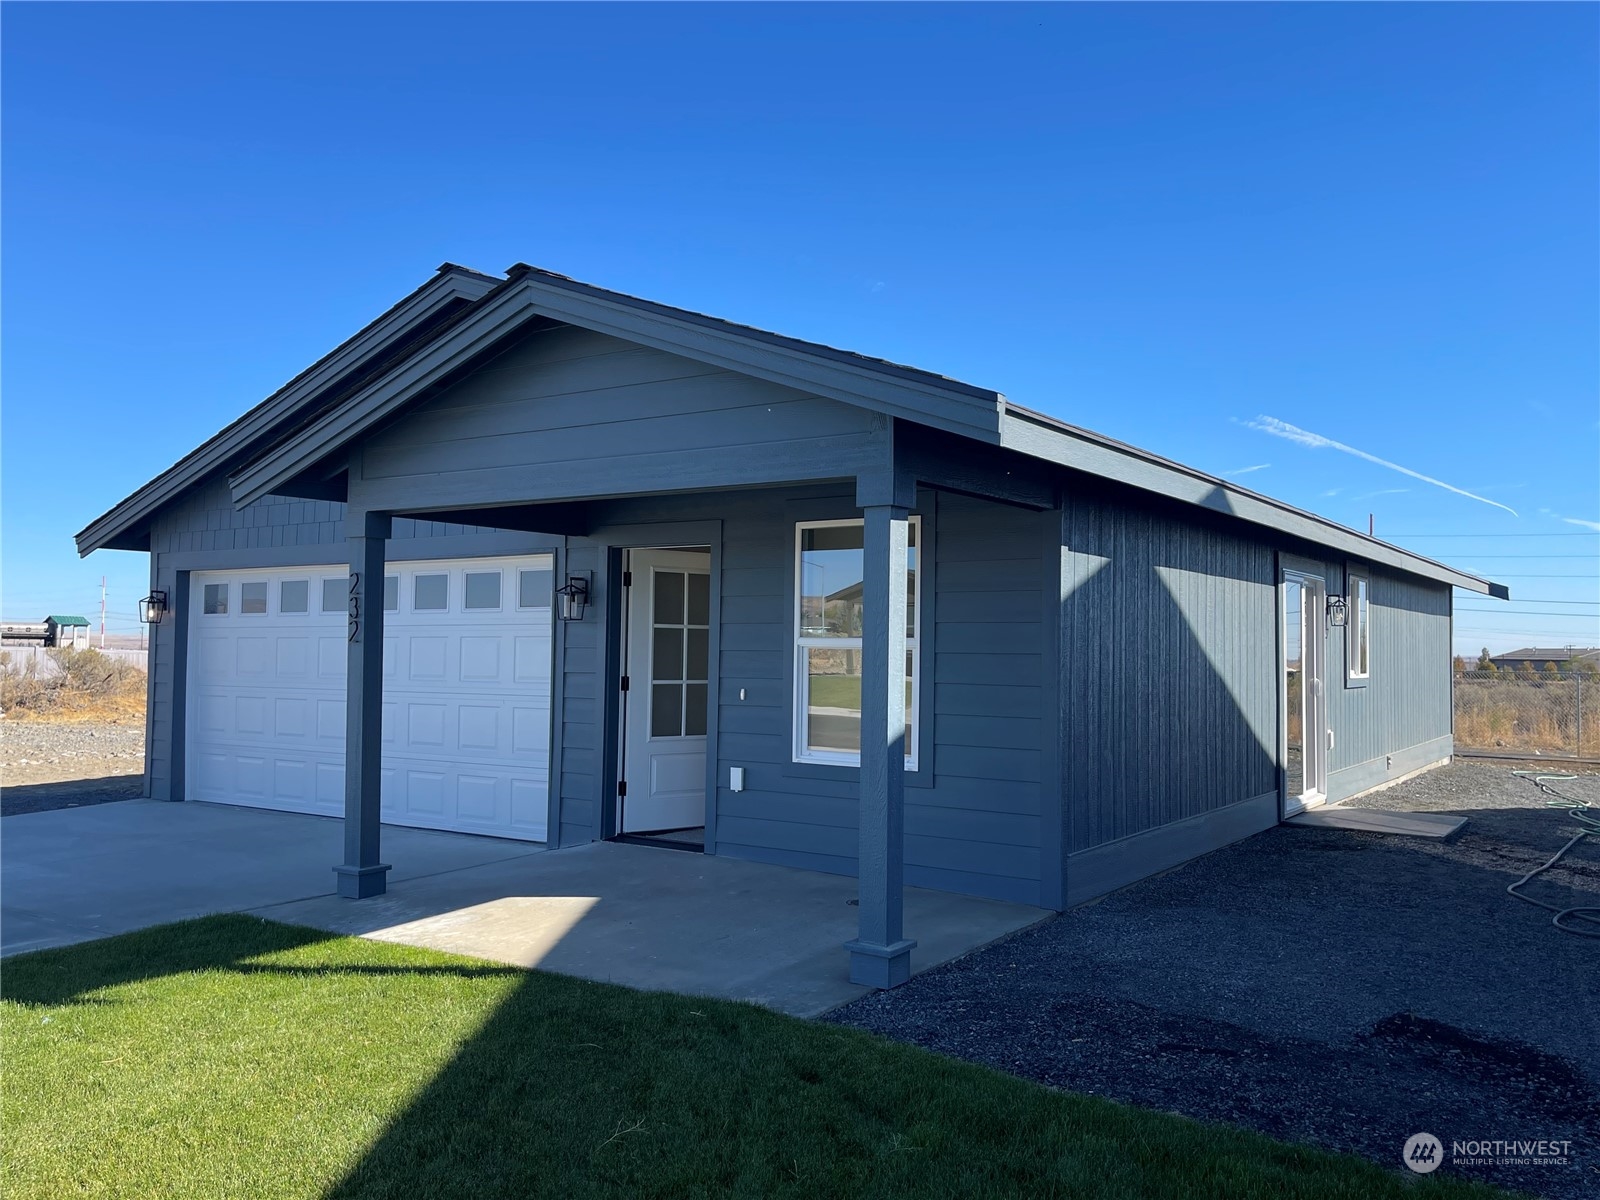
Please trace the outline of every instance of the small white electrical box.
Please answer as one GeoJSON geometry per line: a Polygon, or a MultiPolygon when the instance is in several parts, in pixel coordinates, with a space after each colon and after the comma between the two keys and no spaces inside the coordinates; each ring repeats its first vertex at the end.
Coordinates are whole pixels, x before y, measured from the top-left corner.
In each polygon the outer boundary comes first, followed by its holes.
{"type": "Polygon", "coordinates": [[[745,783],[745,768],[737,766],[730,767],[729,780],[729,789],[734,792],[743,792],[745,783]]]}

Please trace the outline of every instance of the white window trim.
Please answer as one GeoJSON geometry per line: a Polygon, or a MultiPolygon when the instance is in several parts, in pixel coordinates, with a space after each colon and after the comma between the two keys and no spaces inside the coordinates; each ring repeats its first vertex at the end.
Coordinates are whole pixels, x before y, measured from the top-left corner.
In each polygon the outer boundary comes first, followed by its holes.
{"type": "Polygon", "coordinates": [[[1347,681],[1364,683],[1370,679],[1373,655],[1371,627],[1371,583],[1369,574],[1365,570],[1347,569],[1347,597],[1348,609],[1346,657],[1347,681]],[[1362,638],[1366,643],[1366,670],[1360,670],[1362,638]],[[1365,613],[1363,616],[1362,589],[1365,595],[1365,613]]]}
{"type": "MultiPolygon", "coordinates": [[[[812,750],[806,744],[806,719],[809,697],[809,681],[805,652],[809,648],[862,649],[862,638],[803,637],[801,633],[803,573],[801,548],[803,531],[810,529],[865,526],[862,518],[796,522],[794,535],[792,632],[794,681],[792,700],[792,761],[801,764],[860,767],[860,754],[812,750]]],[[[917,772],[920,740],[921,705],[919,692],[922,676],[920,649],[923,630],[922,602],[925,589],[923,568],[926,554],[920,516],[910,516],[907,523],[916,530],[917,557],[912,615],[916,636],[907,638],[907,651],[911,661],[909,729],[905,771],[917,772]]]]}

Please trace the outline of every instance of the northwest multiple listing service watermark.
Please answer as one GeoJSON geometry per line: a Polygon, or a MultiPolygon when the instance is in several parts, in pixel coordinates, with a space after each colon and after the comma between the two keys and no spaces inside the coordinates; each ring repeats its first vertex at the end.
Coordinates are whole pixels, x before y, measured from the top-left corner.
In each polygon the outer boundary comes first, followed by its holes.
{"type": "Polygon", "coordinates": [[[1452,1140],[1447,1150],[1444,1143],[1431,1133],[1418,1132],[1407,1139],[1402,1150],[1402,1160],[1407,1168],[1418,1174],[1428,1174],[1447,1162],[1453,1167],[1512,1166],[1566,1166],[1571,1164],[1571,1142],[1566,1140],[1536,1139],[1476,1139],[1452,1140]]]}

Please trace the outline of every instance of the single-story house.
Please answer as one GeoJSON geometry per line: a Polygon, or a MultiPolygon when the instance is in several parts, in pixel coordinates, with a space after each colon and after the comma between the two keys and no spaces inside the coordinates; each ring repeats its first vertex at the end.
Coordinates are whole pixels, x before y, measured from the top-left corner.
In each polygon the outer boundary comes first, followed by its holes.
{"type": "Polygon", "coordinates": [[[48,615],[44,622],[46,629],[45,644],[52,647],[81,648],[88,647],[90,624],[86,618],[80,615],[48,615]]]}
{"type": "Polygon", "coordinates": [[[1550,667],[1562,672],[1570,667],[1580,668],[1586,665],[1600,665],[1600,648],[1566,646],[1541,648],[1537,647],[1523,648],[1490,657],[1490,661],[1500,670],[1513,670],[1526,665],[1537,672],[1550,667]]]}
{"type": "Polygon", "coordinates": [[[77,535],[81,554],[105,547],[150,553],[152,626],[147,793],[346,817],[338,891],[356,899],[384,891],[380,821],[559,845],[623,838],[859,878],[860,936],[848,946],[852,978],[883,987],[905,979],[913,941],[901,924],[903,883],[1062,909],[1267,828],[1306,807],[1342,800],[1452,757],[1451,586],[1505,598],[1505,588],[947,377],[635,298],[520,264],[500,278],[447,264],[412,294],[77,535]]]}

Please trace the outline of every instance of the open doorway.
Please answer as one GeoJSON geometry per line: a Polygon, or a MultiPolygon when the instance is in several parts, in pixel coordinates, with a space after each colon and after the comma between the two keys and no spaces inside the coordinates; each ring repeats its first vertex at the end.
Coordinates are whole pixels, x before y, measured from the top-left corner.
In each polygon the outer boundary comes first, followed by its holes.
{"type": "Polygon", "coordinates": [[[1325,802],[1327,791],[1328,725],[1326,713],[1326,680],[1325,583],[1321,577],[1285,569],[1282,576],[1282,706],[1285,724],[1284,741],[1282,814],[1285,818],[1325,802]]]}
{"type": "Polygon", "coordinates": [[[706,768],[710,665],[710,552],[708,548],[634,549],[624,552],[624,593],[621,614],[620,696],[618,749],[617,840],[645,842],[677,849],[703,851],[707,802],[706,768]]]}

